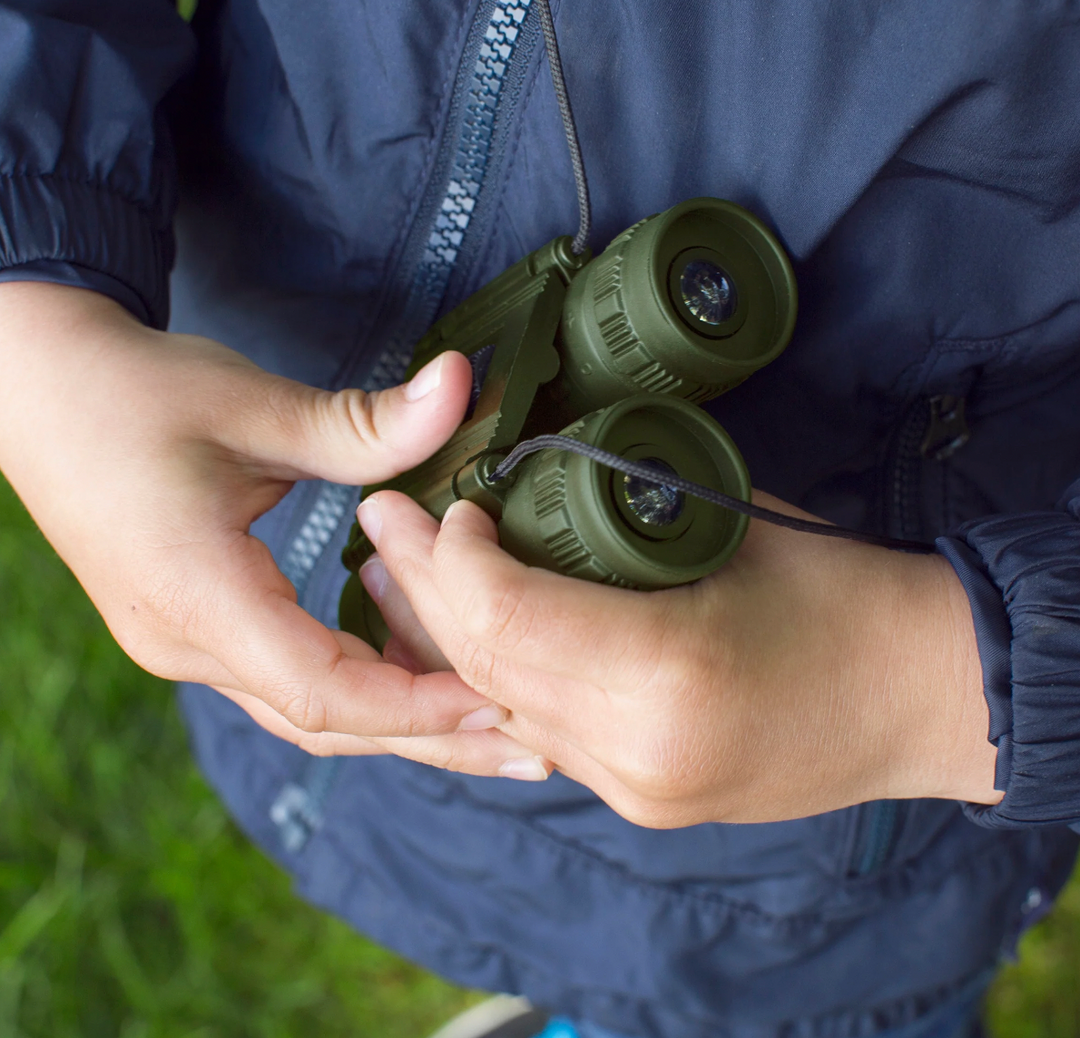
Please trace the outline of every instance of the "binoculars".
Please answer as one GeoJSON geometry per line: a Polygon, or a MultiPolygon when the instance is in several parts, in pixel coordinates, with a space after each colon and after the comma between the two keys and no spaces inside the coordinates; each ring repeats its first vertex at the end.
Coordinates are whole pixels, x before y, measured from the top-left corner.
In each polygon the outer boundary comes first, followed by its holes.
{"type": "MultiPolygon", "coordinates": [[[[473,365],[474,393],[466,418],[446,444],[427,461],[393,480],[366,489],[403,491],[439,520],[455,500],[473,500],[497,522],[501,547],[528,565],[626,588],[655,589],[687,583],[711,573],[731,557],[744,537],[749,519],[671,487],[613,470],[583,455],[550,449],[531,455],[500,480],[494,470],[519,440],[554,432],[748,502],[751,484],[742,456],[721,425],[696,405],[730,390],[781,353],[792,336],[798,293],[790,262],[771,232],[748,211],[728,201],[699,197],[647,218],[617,236],[600,256],[572,253],[570,237],[560,237],[524,258],[436,323],[417,345],[408,378],[446,349],[463,352],[473,365]]],[[[339,604],[339,625],[381,650],[390,631],[356,575],[374,549],[355,523],[342,557],[350,573],[339,604]]]]}

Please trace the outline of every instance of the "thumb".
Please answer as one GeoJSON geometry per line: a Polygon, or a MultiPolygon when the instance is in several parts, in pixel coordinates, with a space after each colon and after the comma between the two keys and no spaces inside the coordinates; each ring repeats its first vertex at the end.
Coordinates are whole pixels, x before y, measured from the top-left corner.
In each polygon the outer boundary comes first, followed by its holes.
{"type": "Polygon", "coordinates": [[[460,423],[467,407],[472,381],[472,368],[461,353],[444,352],[427,364],[410,382],[390,389],[368,393],[354,388],[332,393],[275,377],[271,391],[274,397],[248,447],[251,456],[276,467],[284,467],[286,478],[314,477],[356,486],[386,480],[419,464],[445,443],[460,423]]]}

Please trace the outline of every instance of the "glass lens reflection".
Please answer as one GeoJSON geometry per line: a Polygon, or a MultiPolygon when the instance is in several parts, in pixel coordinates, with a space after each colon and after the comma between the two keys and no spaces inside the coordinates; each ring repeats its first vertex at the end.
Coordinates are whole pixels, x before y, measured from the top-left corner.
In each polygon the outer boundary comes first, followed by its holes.
{"type": "MultiPolygon", "coordinates": [[[[623,479],[623,491],[626,502],[634,514],[643,522],[649,525],[660,526],[670,525],[681,515],[685,501],[684,493],[675,488],[664,484],[650,481],[626,474],[623,479]]],[[[679,475],[676,471],[662,460],[655,458],[644,458],[643,462],[672,475],[679,475]]]]}
{"type": "Polygon", "coordinates": [[[709,325],[719,325],[730,319],[734,315],[737,305],[737,292],[733,281],[720,267],[706,260],[698,259],[687,263],[680,277],[680,288],[683,301],[692,315],[700,321],[709,325]]]}

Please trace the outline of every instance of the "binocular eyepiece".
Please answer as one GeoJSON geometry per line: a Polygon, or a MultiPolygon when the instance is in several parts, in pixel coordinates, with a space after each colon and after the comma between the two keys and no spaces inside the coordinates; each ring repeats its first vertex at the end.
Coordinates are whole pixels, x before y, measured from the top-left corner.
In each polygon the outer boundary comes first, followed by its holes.
{"type": "Polygon", "coordinates": [[[790,264],[780,245],[756,218],[731,202],[698,198],[642,221],[619,236],[570,283],[561,333],[564,376],[573,406],[587,410],[613,402],[633,392],[660,392],[702,403],[728,390],[779,355],[789,340],[794,326],[796,291],[790,264]]]}
{"type": "MultiPolygon", "coordinates": [[[[443,448],[411,472],[373,488],[406,492],[438,519],[458,499],[471,499],[497,520],[502,547],[525,563],[573,576],[629,588],[656,589],[697,580],[723,564],[742,543],[748,520],[656,480],[624,475],[580,454],[552,449],[530,456],[502,480],[494,480],[494,469],[521,438],[554,432],[748,502],[751,482],[738,449],[717,422],[695,405],[731,389],[780,354],[791,337],[798,303],[794,275],[783,249],[758,219],[732,202],[700,197],[648,218],[619,235],[598,258],[572,254],[569,237],[556,239],[513,266],[434,325],[417,346],[409,376],[444,350],[458,350],[473,360],[478,392],[470,414],[443,448]]],[[[342,559],[351,572],[339,608],[341,626],[381,649],[390,632],[355,574],[374,549],[355,523],[342,559]]]]}
{"type": "MultiPolygon", "coordinates": [[[[745,516],[723,509],[664,484],[629,476],[574,453],[548,449],[525,460],[514,473],[518,478],[505,494],[499,531],[502,546],[521,561],[572,576],[629,588],[653,589],[694,581],[718,568],[740,544],[748,521],[745,516]]],[[[598,410],[563,430],[563,434],[632,461],[645,461],[653,467],[747,500],[750,492],[749,476],[735,445],[718,424],[689,402],[660,394],[638,394],[598,410]]]]}

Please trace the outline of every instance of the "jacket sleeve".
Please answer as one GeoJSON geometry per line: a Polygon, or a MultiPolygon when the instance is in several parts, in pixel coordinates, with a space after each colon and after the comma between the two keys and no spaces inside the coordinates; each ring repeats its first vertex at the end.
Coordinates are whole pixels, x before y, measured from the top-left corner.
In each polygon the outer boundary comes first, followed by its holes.
{"type": "Polygon", "coordinates": [[[193,36],[169,0],[0,0],[0,280],[46,280],[107,293],[148,323],[163,329],[168,321],[168,277],[174,250],[171,222],[176,200],[176,170],[161,102],[195,55],[193,36]]]}
{"type": "Polygon", "coordinates": [[[1080,825],[1080,479],[1063,496],[1058,511],[991,517],[964,524],[955,537],[940,538],[937,546],[954,567],[967,591],[972,608],[990,715],[989,740],[998,748],[996,786],[1006,794],[998,806],[965,805],[967,816],[980,825],[1001,829],[1045,825],[1080,825]]]}

